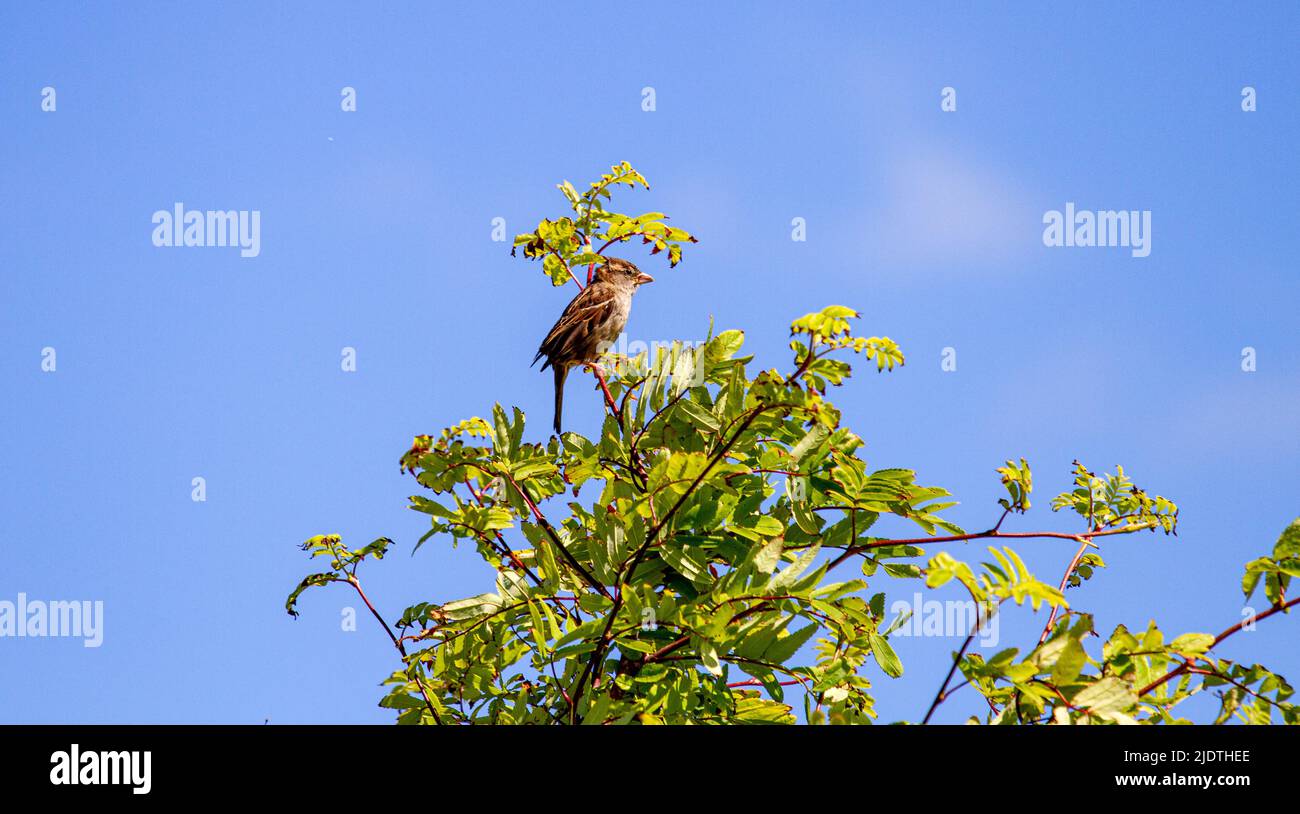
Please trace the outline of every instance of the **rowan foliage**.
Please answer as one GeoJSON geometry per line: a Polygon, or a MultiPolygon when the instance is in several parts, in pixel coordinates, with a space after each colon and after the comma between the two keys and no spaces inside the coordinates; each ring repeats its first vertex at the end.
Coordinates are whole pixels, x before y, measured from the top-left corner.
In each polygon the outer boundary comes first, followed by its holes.
{"type": "MultiPolygon", "coordinates": [[[[502,406],[416,440],[400,462],[421,489],[409,507],[430,517],[429,531],[413,545],[463,543],[484,562],[484,581],[463,598],[426,597],[384,624],[400,656],[381,703],[402,723],[869,723],[877,718],[872,684],[886,679],[933,682],[940,687],[926,718],[960,685],[986,698],[986,723],[1174,723],[1180,703],[1202,691],[1219,693],[1219,722],[1234,717],[1248,723],[1300,720],[1286,680],[1260,666],[1236,664],[1213,655],[1215,645],[1238,630],[1168,636],[1155,623],[1098,636],[1094,614],[1070,605],[1068,591],[1106,567],[1099,550],[1111,536],[1177,532],[1178,508],[1172,501],[1137,487],[1122,468],[1099,476],[1075,461],[1073,489],[1051,499],[1051,510],[1073,513],[1075,530],[1010,532],[1004,523],[1029,511],[1034,480],[1024,458],[995,469],[1007,491],[984,531],[968,532],[947,518],[953,497],[906,468],[873,469],[863,455],[863,442],[827,394],[848,381],[859,356],[884,379],[904,364],[904,353],[890,338],[858,334],[854,309],[836,304],[793,320],[787,368],[757,370],[740,330],[713,331],[701,346],[678,345],[608,362],[610,396],[599,432],[527,441],[525,414],[502,406]],[[888,595],[958,583],[982,611],[975,624],[1024,605],[1049,615],[1040,640],[987,657],[961,647],[946,681],[908,674],[889,640],[901,620],[886,616],[888,595]],[[1042,581],[1013,548],[1037,538],[1069,541],[1078,551],[1063,579],[1042,581]],[[984,538],[991,542],[984,562],[958,560],[946,545],[984,538]],[[872,528],[887,514],[915,525],[915,537],[874,537],[872,528]]],[[[566,182],[559,186],[573,214],[543,222],[515,242],[560,286],[618,242],[641,240],[676,265],[692,236],[658,212],[629,217],[605,209],[616,186],[647,186],[644,178],[624,162],[581,193],[566,182]]],[[[321,535],[302,546],[328,569],[306,577],[287,599],[291,615],[306,589],[341,582],[362,595],[358,566],[382,558],[394,544],[385,537],[354,550],[335,535],[321,535]]],[[[1257,620],[1287,610],[1289,579],[1300,574],[1299,519],[1286,530],[1270,555],[1249,562],[1242,587],[1248,598],[1262,581],[1269,606],[1257,620]]]]}

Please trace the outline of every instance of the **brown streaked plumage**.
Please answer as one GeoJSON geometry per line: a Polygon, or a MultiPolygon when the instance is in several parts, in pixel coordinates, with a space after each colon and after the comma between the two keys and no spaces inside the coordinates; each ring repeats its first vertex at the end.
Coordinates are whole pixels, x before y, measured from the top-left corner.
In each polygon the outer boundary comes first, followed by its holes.
{"type": "Polygon", "coordinates": [[[533,363],[546,356],[542,369],[553,368],[555,395],[554,428],[558,435],[561,431],[561,423],[564,382],[571,367],[596,361],[600,354],[616,341],[626,325],[630,313],[632,296],[639,286],[653,281],[652,277],[643,273],[631,262],[617,258],[610,258],[595,270],[593,281],[570,302],[541,344],[533,363]]]}

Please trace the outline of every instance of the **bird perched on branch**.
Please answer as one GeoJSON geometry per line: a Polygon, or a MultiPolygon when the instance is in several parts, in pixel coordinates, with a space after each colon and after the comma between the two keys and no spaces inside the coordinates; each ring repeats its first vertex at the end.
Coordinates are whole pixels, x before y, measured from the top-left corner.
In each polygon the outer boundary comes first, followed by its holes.
{"type": "Polygon", "coordinates": [[[653,281],[653,277],[641,272],[632,262],[612,257],[595,270],[593,281],[571,301],[541,344],[533,364],[544,356],[547,360],[540,369],[544,371],[549,365],[553,370],[555,394],[554,427],[556,433],[560,434],[564,385],[569,369],[574,366],[593,363],[622,333],[629,317],[632,297],[639,286],[653,281]]]}

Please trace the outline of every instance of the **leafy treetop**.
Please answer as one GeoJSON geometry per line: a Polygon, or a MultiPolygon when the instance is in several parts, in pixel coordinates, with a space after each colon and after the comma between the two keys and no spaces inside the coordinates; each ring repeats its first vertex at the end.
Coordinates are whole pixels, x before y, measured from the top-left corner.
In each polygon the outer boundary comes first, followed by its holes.
{"type": "MultiPolygon", "coordinates": [[[[526,441],[524,412],[501,407],[416,440],[400,461],[424,492],[410,497],[410,508],[429,516],[430,528],[413,548],[435,539],[471,545],[493,579],[486,591],[450,601],[429,599],[407,607],[391,624],[375,609],[356,575],[361,562],[383,558],[394,543],[384,537],[354,551],[335,534],[312,537],[303,548],[328,568],[305,578],[286,602],[291,615],[306,589],[343,582],[361,597],[401,656],[380,705],[394,710],[400,723],[867,723],[877,718],[872,682],[904,677],[904,667],[889,640],[905,619],[887,618],[887,592],[958,585],[979,611],[923,721],[962,686],[984,698],[972,720],[993,723],[1176,723],[1180,703],[1205,689],[1219,693],[1219,719],[1300,721],[1286,679],[1258,665],[1244,665],[1211,655],[1217,645],[1243,627],[1289,609],[1288,580],[1300,572],[1300,519],[1287,528],[1270,556],[1248,562],[1243,588],[1248,599],[1262,580],[1269,607],[1216,636],[1193,631],[1169,638],[1155,623],[1098,636],[1093,614],[1071,606],[1066,592],[1106,567],[1099,550],[1112,537],[1146,532],[1176,533],[1178,508],[1134,485],[1122,468],[1100,476],[1075,461],[1073,488],[1051,500],[1052,510],[1073,512],[1082,527],[1074,531],[1009,531],[1003,523],[1029,511],[1033,474],[1024,458],[995,469],[1007,491],[993,526],[970,533],[946,518],[954,502],[944,488],[922,484],[912,469],[873,469],[826,392],[851,378],[851,356],[862,355],[881,373],[903,366],[905,356],[891,338],[854,335],[852,308],[832,306],[792,321],[790,371],[754,370],[740,330],[721,331],[696,348],[680,344],[616,361],[599,433],[526,441]],[[1038,640],[988,656],[969,650],[982,625],[1008,605],[1042,609],[1047,618],[1038,640]],[[1008,543],[1035,540],[1070,544],[1076,551],[1059,582],[1043,582],[1008,543]],[[872,531],[883,515],[915,525],[916,537],[875,536],[872,531]],[[972,564],[953,555],[953,544],[989,540],[988,559],[972,564]]],[[[611,245],[638,236],[676,263],[689,233],[665,225],[661,212],[630,218],[604,209],[613,186],[649,186],[626,162],[579,194],[568,182],[560,185],[574,212],[515,240],[558,286],[611,245]]]]}
{"type": "Polygon", "coordinates": [[[698,242],[694,236],[682,229],[667,225],[668,216],[658,211],[632,216],[606,210],[604,203],[611,198],[613,189],[621,185],[650,189],[647,180],[626,161],[614,166],[580,194],[568,180],[558,185],[574,214],[553,220],[543,219],[534,231],[516,236],[512,253],[521,247],[526,259],[542,259],[542,269],[556,287],[571,280],[583,287],[573,270],[583,265],[588,266],[586,282],[590,284],[592,270],[605,259],[605,251],[611,246],[640,238],[642,244],[651,245],[651,255],[667,250],[670,266],[676,267],[682,256],[682,244],[698,242]]]}

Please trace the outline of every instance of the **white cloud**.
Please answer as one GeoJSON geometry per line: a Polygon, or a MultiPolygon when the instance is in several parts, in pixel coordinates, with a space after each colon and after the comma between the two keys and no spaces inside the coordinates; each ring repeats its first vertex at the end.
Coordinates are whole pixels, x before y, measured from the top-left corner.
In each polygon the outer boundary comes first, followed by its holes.
{"type": "Polygon", "coordinates": [[[961,277],[994,264],[1003,267],[1010,261],[1027,258],[1040,236],[1039,214],[1012,174],[983,161],[944,150],[916,146],[888,160],[883,170],[881,188],[868,192],[871,200],[879,203],[865,212],[863,226],[870,243],[868,251],[882,261],[961,277]]]}

